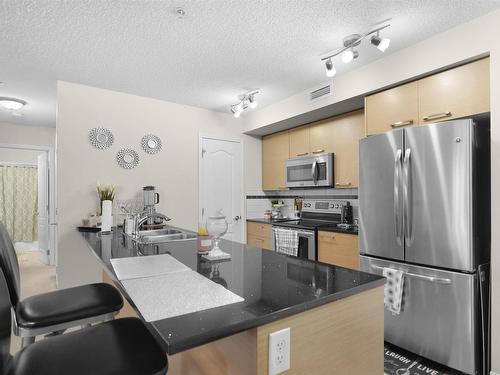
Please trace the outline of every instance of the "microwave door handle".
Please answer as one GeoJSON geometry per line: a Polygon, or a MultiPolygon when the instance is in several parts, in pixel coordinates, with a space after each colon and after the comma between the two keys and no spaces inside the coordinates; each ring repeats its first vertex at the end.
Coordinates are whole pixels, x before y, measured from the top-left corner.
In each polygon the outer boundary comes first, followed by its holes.
{"type": "Polygon", "coordinates": [[[398,148],[396,155],[394,166],[394,212],[395,226],[396,238],[399,245],[402,245],[403,239],[401,220],[400,213],[401,213],[400,204],[400,188],[401,170],[401,166],[402,150],[398,148]]]}
{"type": "Polygon", "coordinates": [[[317,182],[317,161],[315,160],[312,165],[312,171],[311,169],[312,175],[312,179],[315,185],[317,182]]]}

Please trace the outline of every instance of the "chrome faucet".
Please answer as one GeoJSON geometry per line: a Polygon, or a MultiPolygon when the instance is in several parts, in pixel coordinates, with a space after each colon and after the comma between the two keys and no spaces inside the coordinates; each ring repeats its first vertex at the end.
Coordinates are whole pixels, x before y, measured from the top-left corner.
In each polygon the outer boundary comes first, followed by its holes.
{"type": "Polygon", "coordinates": [[[163,219],[164,222],[170,221],[171,219],[165,215],[162,214],[157,212],[151,212],[147,210],[142,212],[135,215],[134,220],[134,230],[133,235],[138,235],[140,228],[148,219],[153,218],[159,218],[163,219]]]}

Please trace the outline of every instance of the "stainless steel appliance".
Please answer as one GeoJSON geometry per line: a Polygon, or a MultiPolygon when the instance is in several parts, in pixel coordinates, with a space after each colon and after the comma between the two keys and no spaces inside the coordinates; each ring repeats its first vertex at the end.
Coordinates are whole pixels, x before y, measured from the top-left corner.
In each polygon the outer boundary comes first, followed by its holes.
{"type": "Polygon", "coordinates": [[[150,225],[157,224],[161,224],[162,220],[158,217],[154,217],[151,215],[157,211],[155,207],[159,202],[159,194],[155,190],[155,186],[144,186],[143,189],[144,211],[150,215],[147,219],[147,224],[150,225]]]}
{"type": "Polygon", "coordinates": [[[298,257],[313,260],[317,260],[317,234],[318,228],[325,227],[334,227],[341,223],[341,216],[342,210],[346,202],[335,200],[322,200],[304,199],[302,205],[301,219],[297,220],[293,220],[275,223],[272,224],[273,234],[273,250],[276,250],[276,228],[281,228],[293,229],[297,231],[299,239],[298,257]]]}
{"type": "Polygon", "coordinates": [[[331,153],[322,153],[309,156],[303,156],[291,158],[286,161],[285,169],[286,181],[286,186],[290,188],[317,187],[329,187],[333,186],[334,178],[333,161],[334,155],[331,153]]]}
{"type": "Polygon", "coordinates": [[[359,203],[360,207],[360,270],[381,274],[384,266],[404,271],[404,286],[402,310],[400,315],[385,312],[385,338],[388,342],[468,374],[486,373],[488,369],[490,222],[490,187],[489,122],[468,120],[452,121],[408,128],[369,137],[360,141],[359,203]]]}

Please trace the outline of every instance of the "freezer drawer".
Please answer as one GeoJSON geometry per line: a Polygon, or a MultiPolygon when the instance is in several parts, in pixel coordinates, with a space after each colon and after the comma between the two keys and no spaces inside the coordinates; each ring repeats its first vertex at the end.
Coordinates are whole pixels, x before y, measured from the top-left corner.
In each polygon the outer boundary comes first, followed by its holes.
{"type": "Polygon", "coordinates": [[[389,267],[405,271],[402,311],[399,315],[395,315],[385,310],[385,340],[410,351],[468,374],[478,374],[481,367],[481,332],[479,302],[479,288],[476,274],[467,274],[437,270],[432,268],[412,266],[402,263],[361,256],[360,261],[360,270],[381,275],[383,267],[389,267]]]}

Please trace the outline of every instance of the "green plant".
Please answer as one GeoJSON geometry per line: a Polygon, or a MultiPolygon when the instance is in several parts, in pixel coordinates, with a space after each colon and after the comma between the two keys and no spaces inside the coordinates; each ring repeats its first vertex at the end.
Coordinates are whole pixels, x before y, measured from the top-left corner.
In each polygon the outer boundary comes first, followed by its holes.
{"type": "Polygon", "coordinates": [[[100,184],[98,183],[96,188],[99,198],[101,202],[104,200],[109,200],[113,201],[115,196],[115,185],[109,184],[100,184]]]}

